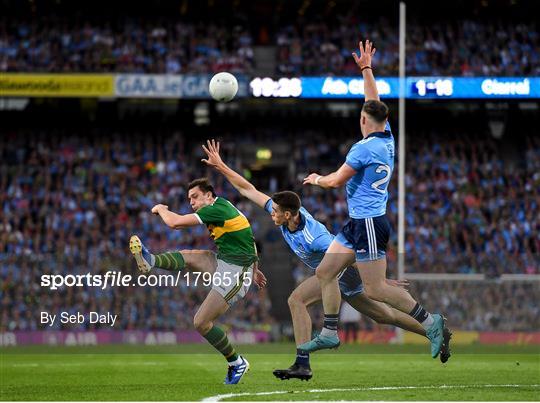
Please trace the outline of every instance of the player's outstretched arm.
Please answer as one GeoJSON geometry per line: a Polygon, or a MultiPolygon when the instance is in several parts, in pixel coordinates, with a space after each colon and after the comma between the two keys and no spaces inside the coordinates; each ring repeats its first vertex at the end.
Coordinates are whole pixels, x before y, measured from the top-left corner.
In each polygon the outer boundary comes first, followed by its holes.
{"type": "Polygon", "coordinates": [[[201,223],[195,214],[190,214],[182,215],[169,211],[168,206],[162,204],[158,204],[153,207],[151,211],[154,214],[159,215],[165,224],[169,227],[173,229],[181,229],[198,225],[202,224],[201,223]]]}
{"type": "Polygon", "coordinates": [[[323,188],[338,188],[344,185],[350,178],[356,174],[356,171],[351,167],[348,164],[344,163],[338,170],[328,175],[324,176],[320,175],[316,173],[313,173],[304,178],[303,182],[304,186],[309,184],[319,186],[323,188]]]}
{"type": "Polygon", "coordinates": [[[238,190],[241,195],[247,198],[259,206],[263,208],[270,198],[271,197],[257,190],[253,184],[252,184],[239,174],[226,165],[221,158],[219,153],[220,143],[213,140],[207,140],[207,145],[201,145],[207,155],[207,159],[202,159],[203,162],[212,167],[225,176],[228,181],[238,190]]]}
{"type": "Polygon", "coordinates": [[[376,52],[376,48],[372,47],[373,43],[366,39],[365,48],[362,41],[359,42],[359,49],[360,57],[354,51],[352,54],[356,64],[360,68],[364,81],[364,88],[365,100],[380,100],[371,66],[372,58],[376,52]]]}

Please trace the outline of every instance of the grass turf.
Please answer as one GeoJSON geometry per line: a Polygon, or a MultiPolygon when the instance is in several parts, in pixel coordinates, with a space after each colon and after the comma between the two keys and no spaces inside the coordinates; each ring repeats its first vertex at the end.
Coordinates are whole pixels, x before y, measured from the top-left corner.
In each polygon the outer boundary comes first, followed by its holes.
{"type": "Polygon", "coordinates": [[[152,347],[132,346],[75,347],[18,347],[1,349],[0,379],[2,400],[67,400],[71,401],[92,400],[197,400],[223,394],[239,394],[234,396],[224,397],[223,401],[240,400],[491,400],[495,401],[538,400],[540,393],[540,356],[538,347],[502,346],[456,346],[451,360],[445,365],[429,357],[426,346],[345,346],[336,352],[324,352],[313,354],[311,359],[314,376],[308,383],[295,380],[281,381],[273,377],[272,369],[288,367],[292,362],[294,345],[277,345],[242,346],[239,349],[251,363],[251,369],[240,385],[221,385],[227,369],[223,358],[204,345],[152,347]]]}

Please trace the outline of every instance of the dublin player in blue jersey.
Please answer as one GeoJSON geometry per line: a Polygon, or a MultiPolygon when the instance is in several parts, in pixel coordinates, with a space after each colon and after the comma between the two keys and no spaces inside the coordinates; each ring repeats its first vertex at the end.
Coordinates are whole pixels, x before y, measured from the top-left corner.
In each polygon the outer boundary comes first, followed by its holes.
{"type": "MultiPolygon", "coordinates": [[[[213,167],[226,177],[229,181],[242,195],[267,211],[271,216],[275,224],[279,225],[284,239],[290,248],[302,261],[312,271],[319,265],[326,251],[335,237],[301,205],[301,200],[296,193],[289,191],[279,192],[271,196],[257,190],[253,185],[223,162],[219,154],[219,143],[209,141],[204,149],[208,157],[204,162],[213,167]]],[[[370,299],[363,292],[362,283],[357,270],[351,266],[339,273],[339,287],[344,299],[358,311],[370,317],[379,323],[391,324],[425,336],[425,332],[421,324],[409,316],[384,304],[370,299]]],[[[292,318],[296,344],[300,345],[309,341],[312,327],[311,319],[308,312],[307,307],[321,300],[321,290],[317,278],[313,275],[302,282],[291,294],[288,300],[292,318]]],[[[274,371],[274,375],[281,379],[297,378],[302,379],[311,379],[312,373],[309,363],[309,352],[298,349],[295,363],[290,368],[274,371]]],[[[396,286],[406,284],[388,280],[391,285],[396,286]]]]}
{"type": "MultiPolygon", "coordinates": [[[[325,316],[322,332],[313,340],[300,346],[303,350],[312,351],[339,346],[337,330],[338,314],[341,300],[337,277],[340,272],[356,260],[356,266],[360,274],[367,296],[374,300],[383,302],[415,319],[422,324],[431,343],[431,353],[433,358],[437,357],[441,351],[449,351],[450,332],[445,325],[445,318],[439,314],[431,314],[423,307],[403,288],[389,286],[386,281],[386,248],[389,237],[390,227],[386,214],[386,206],[388,198],[388,187],[394,166],[394,139],[388,123],[388,108],[379,98],[371,63],[375,50],[370,41],[366,41],[365,49],[362,42],[358,43],[360,56],[353,53],[355,61],[361,71],[364,81],[365,102],[362,108],[360,119],[360,127],[363,138],[353,145],[346,158],[345,162],[337,171],[325,176],[313,173],[304,179],[304,184],[319,186],[323,188],[338,188],[346,185],[347,200],[350,219],[329,247],[327,252],[316,271],[321,287],[325,316]]],[[[447,355],[441,355],[442,362],[447,359],[447,355]]]]}

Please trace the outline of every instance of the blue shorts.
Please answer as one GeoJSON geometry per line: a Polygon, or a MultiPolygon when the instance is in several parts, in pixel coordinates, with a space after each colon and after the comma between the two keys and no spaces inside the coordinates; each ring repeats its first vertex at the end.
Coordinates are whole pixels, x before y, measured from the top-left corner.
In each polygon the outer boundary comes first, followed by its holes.
{"type": "Polygon", "coordinates": [[[343,270],[338,277],[339,287],[342,295],[344,299],[351,298],[363,292],[363,286],[358,270],[354,267],[350,266],[343,270]]]}
{"type": "Polygon", "coordinates": [[[356,261],[362,262],[377,260],[386,257],[386,249],[390,233],[390,225],[386,215],[377,217],[361,219],[351,218],[345,225],[335,239],[344,246],[355,251],[356,261]]]}

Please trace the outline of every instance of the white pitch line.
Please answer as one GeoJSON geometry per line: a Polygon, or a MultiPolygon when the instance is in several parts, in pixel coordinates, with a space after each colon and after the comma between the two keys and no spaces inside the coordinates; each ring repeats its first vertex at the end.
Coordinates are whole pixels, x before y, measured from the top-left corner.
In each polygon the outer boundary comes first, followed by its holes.
{"type": "Polygon", "coordinates": [[[342,388],[320,389],[301,390],[291,391],[290,390],[284,391],[251,392],[233,393],[218,395],[204,398],[200,401],[205,402],[218,402],[224,399],[246,396],[260,396],[286,394],[313,393],[339,392],[356,391],[378,391],[401,390],[437,389],[453,389],[476,388],[491,388],[495,387],[510,388],[515,388],[530,387],[539,388],[539,384],[524,385],[508,384],[488,384],[484,385],[443,385],[421,386],[397,386],[375,387],[353,388],[342,388]]]}
{"type": "Polygon", "coordinates": [[[15,367],[37,367],[40,365],[36,363],[15,363],[10,365],[10,366],[15,367]]]}
{"type": "MultiPolygon", "coordinates": [[[[55,363],[16,363],[8,364],[12,367],[37,367],[41,366],[46,367],[65,367],[88,366],[95,366],[95,364],[91,363],[76,362],[72,363],[66,363],[55,363]]],[[[167,364],[160,362],[145,361],[143,362],[131,362],[130,364],[142,365],[147,366],[163,366],[167,364]]],[[[106,364],[109,366],[120,366],[127,365],[123,362],[110,362],[106,364]]]]}

